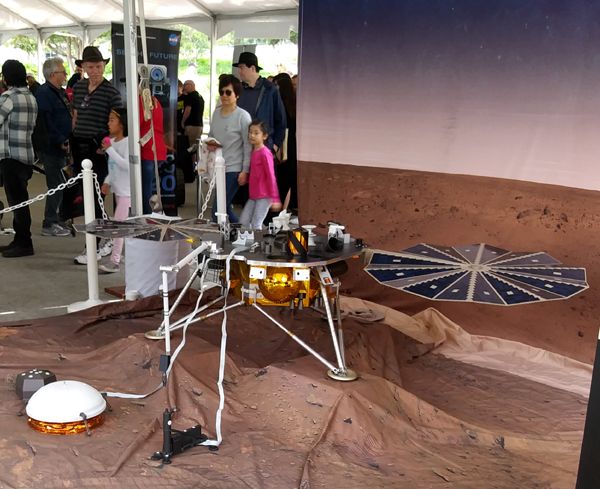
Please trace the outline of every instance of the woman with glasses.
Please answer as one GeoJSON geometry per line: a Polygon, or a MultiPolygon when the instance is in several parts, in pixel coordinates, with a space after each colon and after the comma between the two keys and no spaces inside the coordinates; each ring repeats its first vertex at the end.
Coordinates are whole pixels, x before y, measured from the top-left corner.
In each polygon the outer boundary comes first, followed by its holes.
{"type": "MultiPolygon", "coordinates": [[[[227,213],[231,223],[238,223],[238,218],[232,209],[231,204],[239,186],[247,183],[250,161],[250,156],[252,148],[248,140],[248,130],[251,120],[251,115],[236,105],[242,89],[241,82],[232,75],[220,76],[219,83],[220,106],[216,108],[212,116],[210,127],[209,138],[214,138],[221,144],[226,168],[226,191],[227,213]]],[[[216,199],[213,208],[213,220],[216,220],[216,199]]]]}

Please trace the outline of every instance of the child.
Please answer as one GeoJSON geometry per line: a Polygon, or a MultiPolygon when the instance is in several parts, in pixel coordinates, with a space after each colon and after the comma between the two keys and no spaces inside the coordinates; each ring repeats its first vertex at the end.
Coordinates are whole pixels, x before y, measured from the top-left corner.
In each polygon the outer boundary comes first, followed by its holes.
{"type": "Polygon", "coordinates": [[[269,210],[277,211],[281,210],[281,204],[274,172],[274,163],[272,153],[264,144],[268,137],[268,131],[263,121],[253,120],[249,127],[248,139],[253,148],[250,161],[249,182],[249,198],[242,211],[239,221],[243,226],[249,226],[253,229],[260,230],[269,210]]]}
{"type": "MultiPolygon", "coordinates": [[[[129,160],[129,153],[127,133],[127,120],[126,109],[114,109],[109,113],[108,124],[110,138],[103,138],[102,147],[108,156],[108,174],[102,185],[101,192],[106,195],[111,188],[116,198],[116,205],[113,218],[117,220],[123,220],[128,217],[131,204],[130,191],[129,160]]],[[[100,262],[98,269],[108,273],[118,272],[120,268],[121,255],[123,244],[123,238],[115,238],[113,242],[112,253],[109,260],[100,262]]]]}

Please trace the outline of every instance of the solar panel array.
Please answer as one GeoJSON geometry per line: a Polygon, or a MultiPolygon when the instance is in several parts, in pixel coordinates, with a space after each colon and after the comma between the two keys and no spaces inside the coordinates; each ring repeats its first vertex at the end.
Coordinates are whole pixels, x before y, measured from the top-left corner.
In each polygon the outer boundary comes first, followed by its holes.
{"type": "Polygon", "coordinates": [[[441,246],[421,243],[398,253],[377,250],[373,252],[365,271],[381,284],[434,300],[462,301],[501,305],[510,305],[568,298],[588,288],[585,269],[565,266],[545,252],[512,252],[482,243],[455,247],[441,246]]]}

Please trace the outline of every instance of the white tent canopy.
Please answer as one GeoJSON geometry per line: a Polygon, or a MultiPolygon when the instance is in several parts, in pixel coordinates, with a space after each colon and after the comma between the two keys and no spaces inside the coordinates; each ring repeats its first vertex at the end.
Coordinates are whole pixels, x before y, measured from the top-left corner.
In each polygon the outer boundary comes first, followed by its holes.
{"type": "MultiPolygon", "coordinates": [[[[235,29],[236,37],[288,38],[290,28],[297,28],[299,0],[144,0],[144,14],[147,25],[162,26],[181,24],[188,25],[211,36],[216,32],[216,36],[220,37],[235,29]]],[[[31,35],[43,39],[57,32],[74,34],[82,38],[85,42],[90,42],[109,28],[111,22],[123,22],[123,0],[26,0],[3,0],[0,4],[0,43],[17,34],[31,35]]]]}
{"type": "MultiPolygon", "coordinates": [[[[208,35],[211,41],[210,68],[210,91],[213,92],[216,63],[213,50],[216,40],[231,31],[235,31],[236,37],[287,38],[291,29],[298,26],[298,0],[90,0],[0,0],[0,44],[16,34],[32,35],[38,41],[38,65],[44,60],[43,41],[53,33],[68,33],[82,38],[84,44],[89,44],[100,34],[109,29],[112,22],[123,23],[126,37],[129,41],[125,43],[126,72],[128,81],[135,79],[137,70],[137,55],[134,14],[139,16],[143,10],[142,19],[147,26],[173,26],[179,24],[187,25],[208,35]]],[[[139,150],[139,128],[136,123],[138,110],[137,87],[135,83],[127,83],[127,89],[131,171],[131,194],[133,215],[141,215],[141,176],[139,150]]]]}

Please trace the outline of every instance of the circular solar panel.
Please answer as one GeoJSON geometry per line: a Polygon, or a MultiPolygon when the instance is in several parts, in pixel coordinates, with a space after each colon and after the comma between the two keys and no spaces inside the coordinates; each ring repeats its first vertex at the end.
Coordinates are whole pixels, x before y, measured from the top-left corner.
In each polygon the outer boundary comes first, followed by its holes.
{"type": "Polygon", "coordinates": [[[569,298],[588,288],[585,268],[565,267],[556,259],[544,252],[513,252],[481,243],[463,246],[449,247],[421,243],[398,253],[377,250],[373,251],[365,271],[381,284],[433,300],[462,301],[501,305],[511,305],[569,298]]]}

